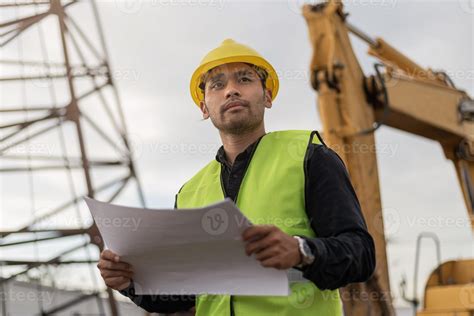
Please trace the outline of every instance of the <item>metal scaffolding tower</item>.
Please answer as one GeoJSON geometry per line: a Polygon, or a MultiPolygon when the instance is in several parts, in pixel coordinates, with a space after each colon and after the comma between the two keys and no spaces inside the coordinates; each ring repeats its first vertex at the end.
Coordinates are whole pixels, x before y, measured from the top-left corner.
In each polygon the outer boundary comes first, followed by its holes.
{"type": "MultiPolygon", "coordinates": [[[[110,202],[128,193],[129,183],[134,182],[133,194],[144,208],[145,202],[132,157],[132,151],[127,136],[127,129],[109,60],[97,7],[94,1],[57,0],[1,1],[0,40],[0,204],[0,292],[7,293],[8,281],[18,278],[34,279],[39,292],[46,279],[51,284],[61,284],[54,272],[64,266],[73,266],[82,271],[89,269],[93,290],[85,291],[82,296],[51,306],[38,302],[39,315],[57,314],[86,299],[96,299],[99,313],[106,314],[106,309],[99,298],[107,290],[110,315],[119,315],[111,290],[99,284],[96,267],[97,249],[103,249],[103,243],[87,211],[82,198],[87,196],[110,202]],[[76,6],[80,17],[86,15],[87,19],[75,20],[76,6]]],[[[3,316],[8,314],[8,299],[4,296],[1,300],[3,316]]]]}

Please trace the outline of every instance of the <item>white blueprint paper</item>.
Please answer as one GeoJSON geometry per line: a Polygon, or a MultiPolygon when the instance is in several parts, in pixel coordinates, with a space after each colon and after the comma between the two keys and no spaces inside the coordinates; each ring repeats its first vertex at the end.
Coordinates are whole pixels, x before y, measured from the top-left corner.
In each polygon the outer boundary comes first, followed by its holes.
{"type": "Polygon", "coordinates": [[[110,250],[121,256],[122,260],[131,263],[134,268],[134,281],[136,294],[221,294],[244,295],[265,295],[288,296],[290,291],[286,271],[262,267],[254,257],[245,255],[244,243],[241,239],[241,233],[251,224],[231,200],[227,199],[203,208],[187,209],[143,209],[114,205],[86,198],[86,202],[105,243],[110,250]]]}

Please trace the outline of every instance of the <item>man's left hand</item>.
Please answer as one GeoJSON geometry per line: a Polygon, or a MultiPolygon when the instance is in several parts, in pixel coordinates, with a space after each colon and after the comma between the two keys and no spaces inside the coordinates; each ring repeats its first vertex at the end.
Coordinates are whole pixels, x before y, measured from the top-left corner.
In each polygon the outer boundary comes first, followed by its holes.
{"type": "Polygon", "coordinates": [[[278,269],[288,269],[300,263],[302,259],[300,254],[298,241],[293,237],[287,234],[274,225],[256,225],[246,229],[242,235],[243,241],[247,243],[245,249],[247,255],[249,256],[255,253],[255,258],[260,261],[261,265],[265,267],[272,267],[278,269]]]}

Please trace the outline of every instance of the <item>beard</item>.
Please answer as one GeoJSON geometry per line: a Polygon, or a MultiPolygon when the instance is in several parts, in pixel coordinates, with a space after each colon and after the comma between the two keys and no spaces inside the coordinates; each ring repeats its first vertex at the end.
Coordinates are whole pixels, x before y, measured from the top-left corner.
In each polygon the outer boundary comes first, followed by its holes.
{"type": "Polygon", "coordinates": [[[246,107],[239,110],[239,112],[246,112],[244,113],[228,113],[224,112],[220,113],[220,117],[217,119],[214,117],[210,117],[213,124],[219,131],[226,134],[235,135],[240,135],[245,134],[251,132],[255,130],[262,124],[264,116],[264,110],[264,106],[259,104],[257,106],[262,106],[263,110],[260,111],[254,107],[252,110],[251,105],[246,107]]]}

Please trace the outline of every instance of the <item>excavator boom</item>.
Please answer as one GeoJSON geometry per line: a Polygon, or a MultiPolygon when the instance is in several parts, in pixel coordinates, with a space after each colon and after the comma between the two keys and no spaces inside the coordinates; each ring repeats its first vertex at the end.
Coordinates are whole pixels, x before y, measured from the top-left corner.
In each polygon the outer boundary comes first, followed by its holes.
{"type": "MultiPolygon", "coordinates": [[[[341,290],[346,315],[395,315],[391,299],[379,182],[376,150],[360,150],[375,148],[375,132],[382,124],[437,141],[442,147],[446,157],[453,162],[464,197],[471,222],[474,228],[474,103],[467,93],[458,89],[445,73],[423,68],[380,38],[373,39],[348,22],[341,1],[331,0],[321,4],[303,6],[303,15],[307,23],[313,52],[310,64],[311,84],[318,94],[318,109],[323,125],[324,138],[330,147],[336,151],[346,164],[359,199],[369,230],[375,241],[377,257],[377,266],[373,277],[364,284],[352,284],[341,290]],[[381,61],[375,65],[375,74],[369,77],[365,76],[355,55],[349,37],[350,32],[370,45],[368,53],[381,61]],[[377,297],[368,300],[362,297],[377,297]]],[[[449,267],[458,267],[465,272],[457,272],[459,286],[467,286],[463,282],[474,279],[474,260],[448,266],[446,278],[437,283],[432,280],[429,286],[444,286],[449,277],[449,267]]],[[[427,302],[440,302],[426,296],[424,309],[429,312],[436,312],[443,304],[434,307],[426,306],[427,302]]],[[[474,306],[457,306],[458,311],[474,312],[474,306]]],[[[455,315],[449,313],[435,314],[428,315],[455,315]]]]}

